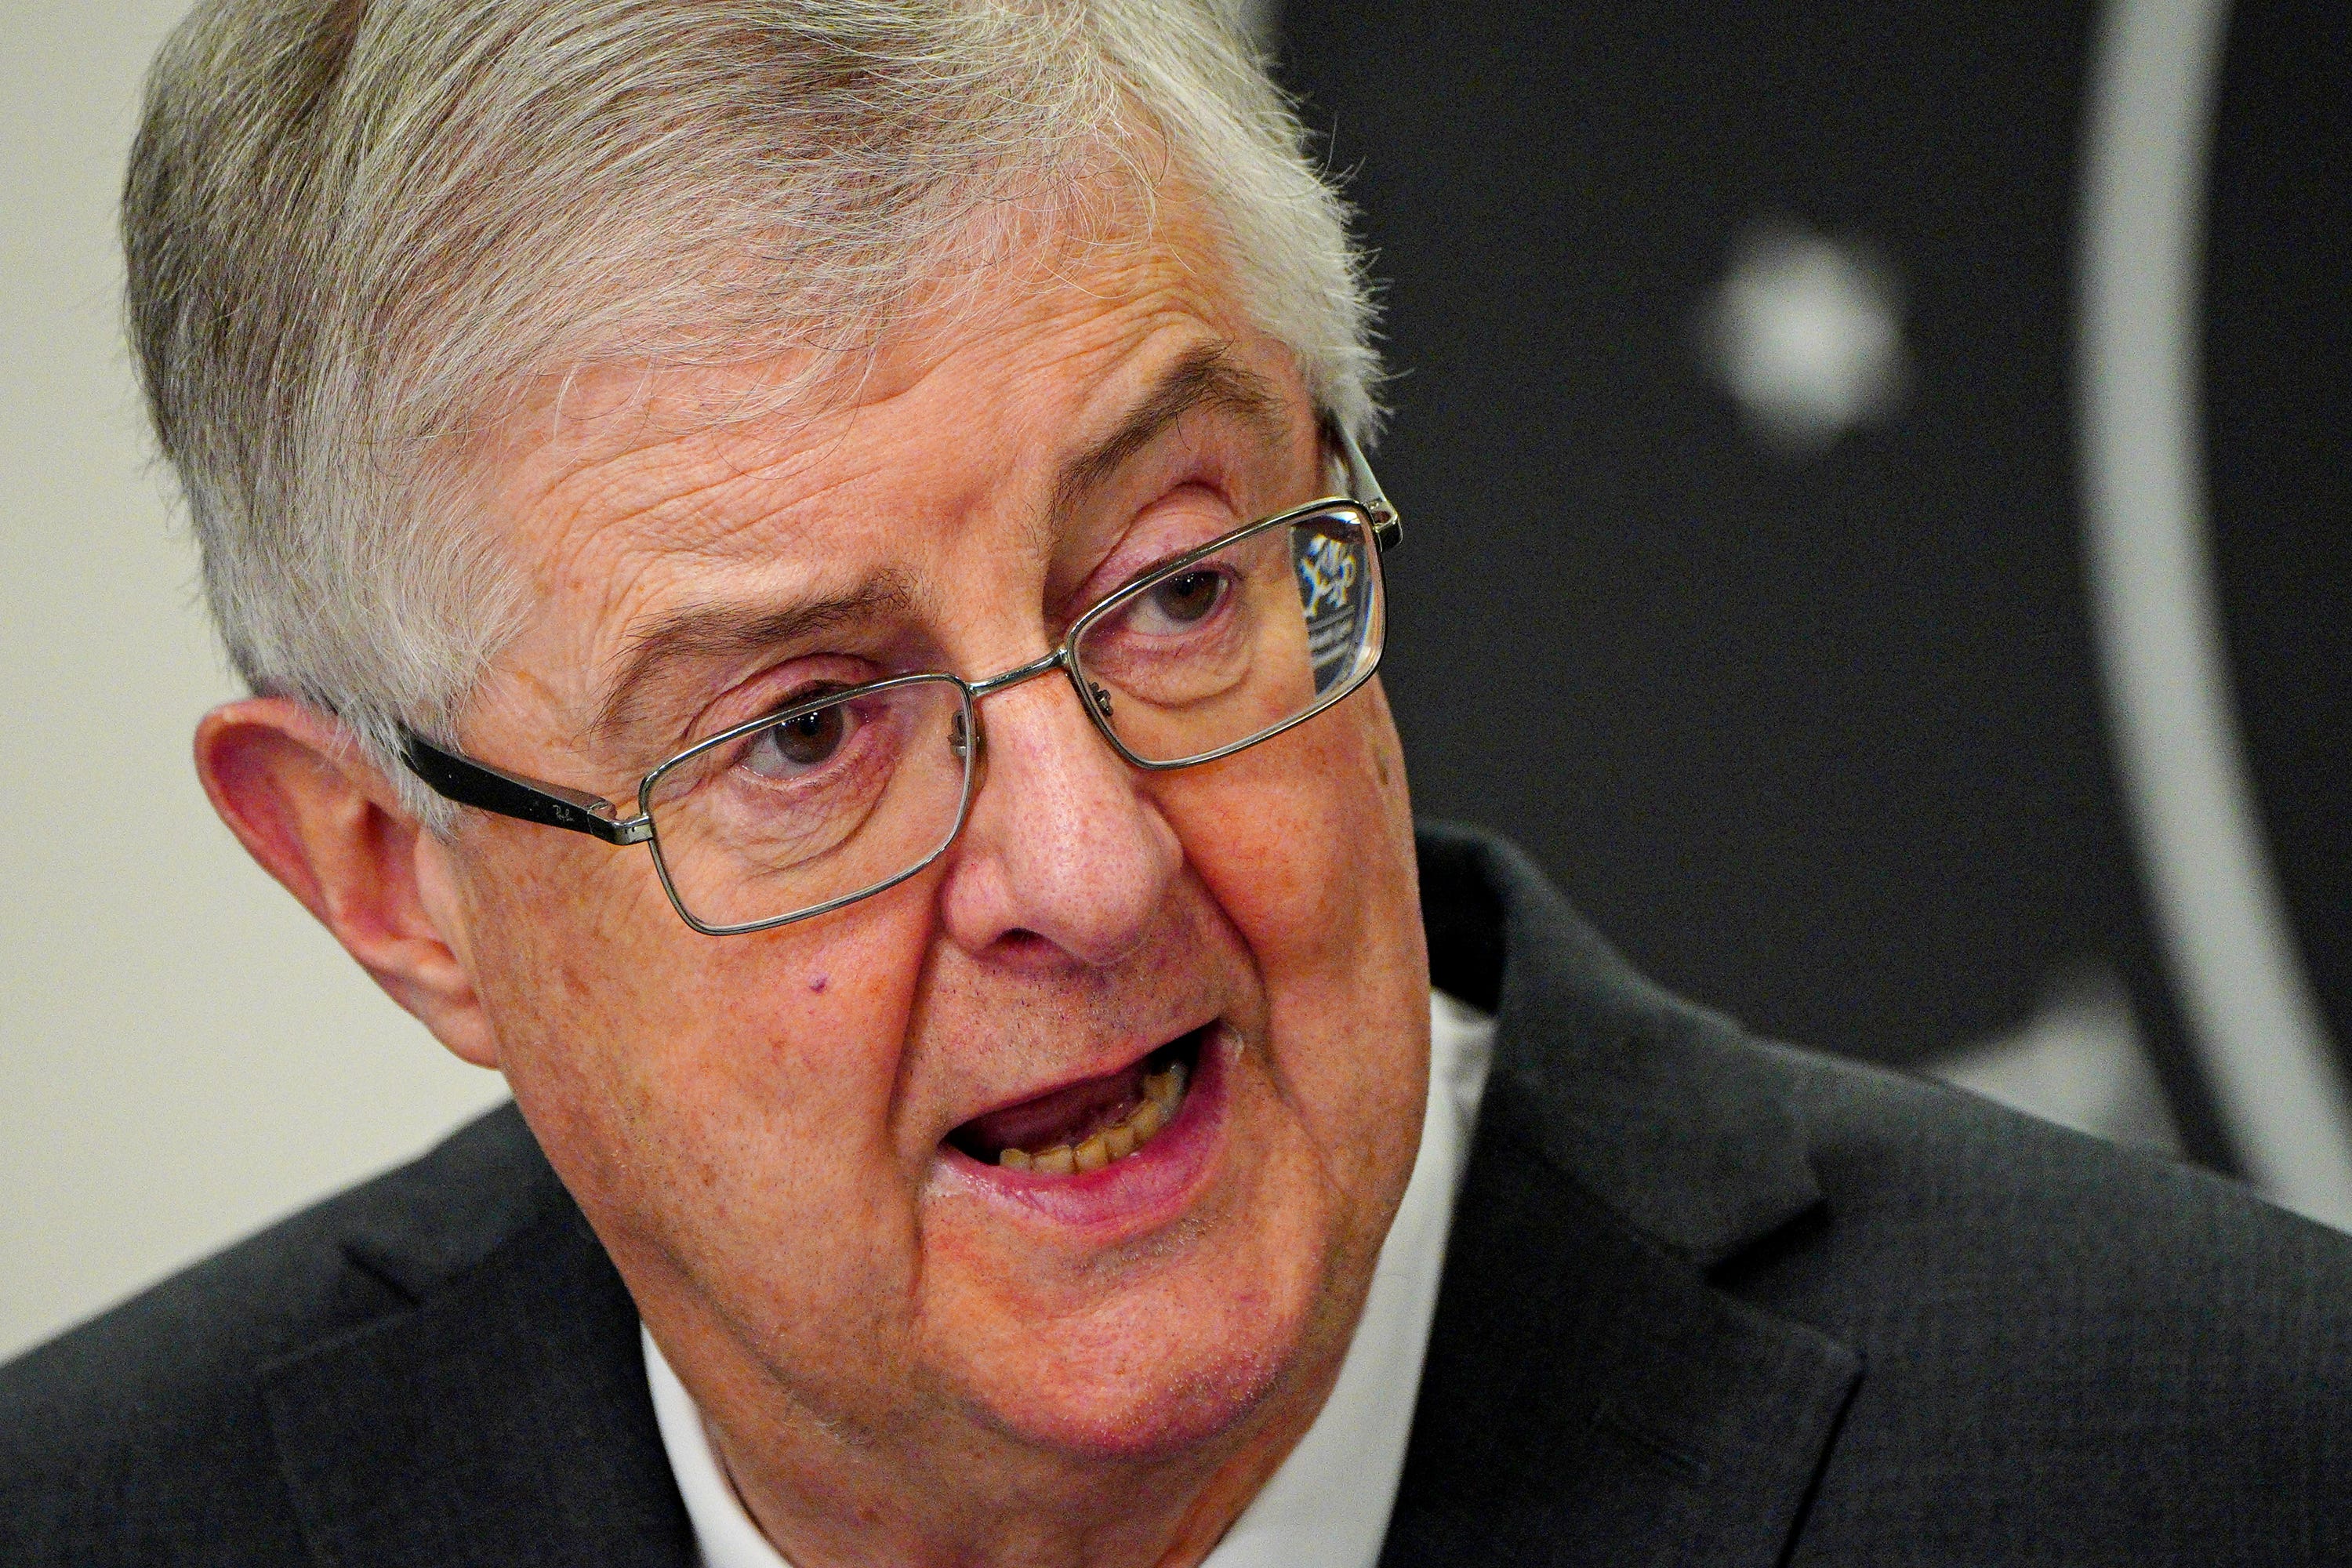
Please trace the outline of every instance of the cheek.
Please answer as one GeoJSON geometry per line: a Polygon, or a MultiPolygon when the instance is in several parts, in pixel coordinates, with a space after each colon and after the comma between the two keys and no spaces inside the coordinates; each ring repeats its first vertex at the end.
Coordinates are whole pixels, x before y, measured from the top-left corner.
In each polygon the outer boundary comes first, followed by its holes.
{"type": "Polygon", "coordinates": [[[1420,933],[1415,853],[1402,766],[1384,700],[1376,683],[1315,721],[1223,763],[1162,776],[1159,803],[1184,847],[1188,861],[1240,931],[1269,978],[1339,973],[1367,961],[1385,963],[1419,953],[1420,933]]]}
{"type": "Polygon", "coordinates": [[[885,1239],[908,1231],[914,1187],[890,1138],[899,1055],[925,942],[926,898],[883,896],[835,918],[751,935],[710,939],[687,929],[662,895],[641,849],[553,872],[554,856],[533,867],[475,860],[476,971],[518,1101],[560,1173],[635,1286],[652,1269],[674,1271],[730,1319],[761,1320],[786,1303],[822,1312],[856,1289],[889,1293],[887,1259],[844,1255],[835,1244],[846,1214],[873,1210],[861,1233],[885,1239]]]}
{"type": "Polygon", "coordinates": [[[1219,764],[1168,776],[1161,804],[1196,873],[1238,931],[1260,972],[1268,1003],[1268,1053],[1276,1089],[1337,1168],[1401,1192],[1398,1151],[1407,1170],[1425,1099],[1428,982],[1412,826],[1392,728],[1375,686],[1315,721],[1219,764]]]}

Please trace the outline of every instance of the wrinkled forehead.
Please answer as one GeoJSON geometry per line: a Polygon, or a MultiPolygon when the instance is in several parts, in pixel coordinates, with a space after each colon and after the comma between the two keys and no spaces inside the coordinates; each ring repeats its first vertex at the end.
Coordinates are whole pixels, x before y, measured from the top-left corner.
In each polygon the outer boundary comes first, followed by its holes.
{"type": "Polygon", "coordinates": [[[1020,372],[1025,397],[1070,397],[1089,368],[1084,352],[1117,353],[1122,339],[1166,316],[1186,314],[1231,337],[1247,330],[1224,269],[1201,237],[1150,230],[1092,237],[1083,246],[1055,235],[982,271],[941,280],[931,296],[873,331],[733,359],[720,352],[672,359],[635,355],[607,363],[586,356],[536,375],[480,428],[494,443],[487,455],[502,487],[522,465],[546,470],[584,466],[681,441],[699,441],[716,450],[748,443],[823,449],[885,407],[964,377],[992,378],[1020,372]]]}
{"type": "Polygon", "coordinates": [[[1211,237],[1181,205],[1161,205],[1154,220],[1120,235],[1043,233],[986,276],[943,289],[928,310],[853,353],[819,349],[735,365],[632,364],[587,368],[548,379],[507,418],[484,464],[489,524],[526,589],[530,623],[505,660],[579,672],[572,701],[611,718],[600,698],[651,628],[698,606],[850,598],[919,563],[926,547],[985,523],[1000,549],[1051,556],[1075,490],[1106,482],[1139,448],[1187,422],[1222,422],[1271,449],[1312,431],[1314,418],[1293,356],[1249,322],[1211,237]]]}
{"type": "MultiPolygon", "coordinates": [[[[476,419],[471,467],[498,521],[512,524],[584,474],[608,483],[618,467],[655,469],[695,458],[728,468],[817,464],[841,455],[879,426],[943,401],[963,406],[968,426],[984,401],[994,427],[1066,420],[1154,335],[1188,325],[1226,342],[1254,339],[1218,236],[1196,195],[1174,182],[1155,194],[1118,178],[1083,205],[987,207],[972,215],[930,280],[870,329],[825,327],[817,341],[778,353],[763,342],[740,361],[706,350],[685,358],[575,356],[500,393],[500,405],[476,419]]],[[[918,449],[943,455],[956,444],[943,438],[918,449]]]]}

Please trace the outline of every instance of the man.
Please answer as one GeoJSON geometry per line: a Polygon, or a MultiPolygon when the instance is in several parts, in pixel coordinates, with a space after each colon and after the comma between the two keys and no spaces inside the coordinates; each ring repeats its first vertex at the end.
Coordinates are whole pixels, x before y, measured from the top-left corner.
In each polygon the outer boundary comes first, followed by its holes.
{"type": "Polygon", "coordinates": [[[0,1376],[0,1542],[9,1563],[1299,1563],[1593,1562],[2322,1561],[2343,1554],[2352,1269],[2338,1240],[2204,1177],[2134,1160],[1929,1088],[1759,1044],[1633,977],[1507,847],[1410,821],[1402,755],[1375,678],[1395,516],[1361,458],[1371,364],[1360,272],[1290,116],[1216,18],[1182,6],[586,0],[212,0],[160,61],[125,202],[134,326],[159,435],[190,496],[215,616],[255,693],[204,721],[196,766],[238,837],[453,1052],[505,1074],[516,1100],[412,1166],[310,1211],[22,1360],[0,1376]]]}

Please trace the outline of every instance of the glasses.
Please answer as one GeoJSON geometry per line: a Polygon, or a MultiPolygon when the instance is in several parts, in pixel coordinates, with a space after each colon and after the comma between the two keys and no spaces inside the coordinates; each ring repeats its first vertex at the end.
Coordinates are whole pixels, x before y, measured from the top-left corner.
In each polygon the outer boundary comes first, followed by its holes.
{"type": "Polygon", "coordinates": [[[1053,653],[977,682],[947,673],[921,673],[800,693],[791,704],[697,742],[647,772],[637,787],[637,816],[623,818],[607,799],[509,773],[406,732],[404,763],[440,796],[500,816],[588,834],[612,845],[648,844],[663,887],[682,920],[705,935],[735,935],[814,917],[884,890],[921,871],[955,840],[969,815],[984,744],[978,706],[987,697],[1059,670],[1096,728],[1128,763],[1159,772],[1222,759],[1302,723],[1357,690],[1377,669],[1385,637],[1381,553],[1401,542],[1402,527],[1351,437],[1331,433],[1349,490],[1223,534],[1143,572],[1083,613],[1053,653]]]}

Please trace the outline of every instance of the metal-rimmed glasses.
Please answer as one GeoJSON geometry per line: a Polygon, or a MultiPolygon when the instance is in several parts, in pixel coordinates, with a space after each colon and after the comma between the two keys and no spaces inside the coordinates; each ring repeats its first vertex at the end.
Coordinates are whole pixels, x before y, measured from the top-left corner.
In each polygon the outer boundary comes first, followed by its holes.
{"type": "Polygon", "coordinates": [[[823,914],[904,881],[935,860],[962,830],[976,786],[982,737],[977,704],[994,694],[1059,669],[1098,731],[1129,764],[1156,772],[1212,762],[1291,729],[1357,690],[1378,668],[1386,626],[1381,554],[1401,542],[1402,528],[1352,438],[1331,432],[1348,491],[1243,526],[1153,565],[1081,614],[1052,653],[976,682],[940,671],[806,690],[787,705],[695,742],[643,775],[635,816],[621,817],[607,799],[506,772],[409,732],[404,737],[405,765],[442,797],[498,815],[588,834],[612,845],[648,844],[669,901],[692,929],[712,936],[754,931],[823,914]]]}

